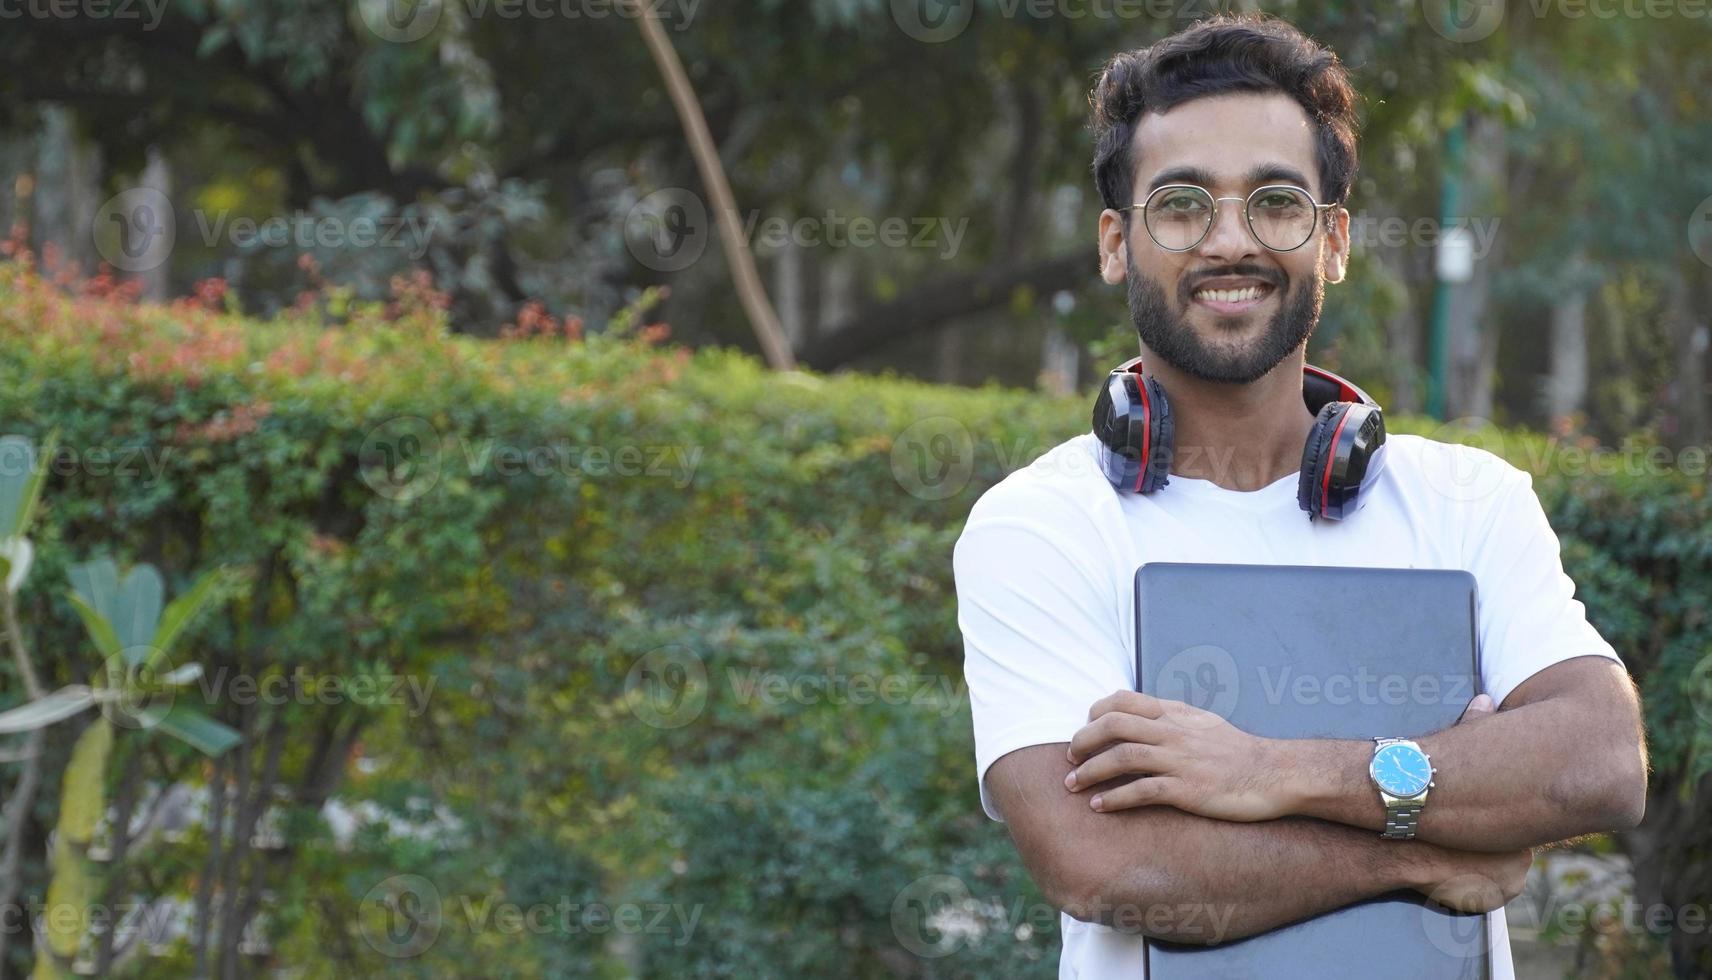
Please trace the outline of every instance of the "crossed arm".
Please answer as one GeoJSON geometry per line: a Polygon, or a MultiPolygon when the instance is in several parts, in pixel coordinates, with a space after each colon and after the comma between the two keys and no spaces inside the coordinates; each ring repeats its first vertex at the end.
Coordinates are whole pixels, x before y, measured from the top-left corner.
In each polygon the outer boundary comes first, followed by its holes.
{"type": "Polygon", "coordinates": [[[1154,938],[1193,942],[1224,942],[1398,889],[1413,888],[1464,911],[1489,911],[1518,893],[1530,861],[1528,848],[1584,833],[1635,826],[1644,806],[1646,770],[1637,699],[1622,666],[1605,658],[1581,657],[1546,668],[1516,688],[1499,711],[1476,705],[1461,724],[1419,740],[1439,770],[1415,841],[1382,840],[1383,809],[1365,771],[1372,743],[1322,740],[1270,740],[1244,734],[1206,711],[1132,692],[1119,692],[1094,704],[1088,725],[1067,744],[1035,746],[1008,754],[989,769],[989,787],[1029,871],[1049,899],[1077,919],[1136,929],[1154,938]],[[1184,907],[1203,909],[1201,916],[1182,915],[1184,907]]]}

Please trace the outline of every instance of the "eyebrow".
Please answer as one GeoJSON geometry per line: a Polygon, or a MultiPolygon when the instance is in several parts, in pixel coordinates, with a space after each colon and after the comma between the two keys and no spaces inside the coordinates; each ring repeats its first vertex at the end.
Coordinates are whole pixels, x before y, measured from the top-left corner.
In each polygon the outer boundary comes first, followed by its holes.
{"type": "MultiPolygon", "coordinates": [[[[1217,177],[1206,168],[1190,165],[1170,167],[1154,175],[1145,191],[1149,194],[1167,184],[1192,183],[1209,189],[1218,183],[1217,177]]],[[[1309,187],[1308,179],[1295,168],[1281,163],[1272,162],[1259,164],[1251,168],[1243,177],[1244,184],[1251,187],[1269,183],[1292,183],[1305,189],[1309,187]]]]}

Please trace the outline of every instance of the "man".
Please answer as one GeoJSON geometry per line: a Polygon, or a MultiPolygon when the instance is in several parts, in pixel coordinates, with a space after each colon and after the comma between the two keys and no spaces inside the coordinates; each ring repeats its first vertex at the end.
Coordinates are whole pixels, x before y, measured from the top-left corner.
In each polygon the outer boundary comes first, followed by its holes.
{"type": "MultiPolygon", "coordinates": [[[[1239,938],[1397,889],[1416,889],[1451,907],[1491,914],[1494,977],[1513,976],[1501,905],[1519,893],[1534,847],[1585,833],[1635,827],[1644,807],[1646,764],[1636,695],[1618,656],[1586,620],[1528,476],[1487,452],[1394,434],[1384,472],[1348,521],[1307,520],[1296,503],[1297,471],[1313,419],[1302,398],[1305,343],[1319,316],[1325,282],[1341,282],[1350,251],[1347,199],[1356,165],[1354,94],[1336,57],[1277,19],[1214,18],[1110,62],[1094,91],[1100,271],[1108,284],[1125,283],[1146,369],[1168,394],[1177,433],[1168,486],[1149,494],[1117,494],[1095,463],[1093,434],[1071,439],[987,492],[973,510],[954,557],[983,809],[1006,823],[1024,863],[1045,895],[1064,912],[1061,977],[1140,977],[1146,938],[1208,943],[1239,938]],[[1136,568],[1150,561],[1457,568],[1476,576],[1483,690],[1457,725],[1417,740],[1438,773],[1408,840],[1384,836],[1387,809],[1368,773],[1373,742],[1257,739],[1203,710],[1134,692],[1132,580],[1136,568]],[[1260,188],[1281,185],[1307,195],[1314,218],[1298,247],[1261,219],[1260,188]]],[[[1218,596],[1207,596],[1206,615],[1218,616],[1218,596]]]]}

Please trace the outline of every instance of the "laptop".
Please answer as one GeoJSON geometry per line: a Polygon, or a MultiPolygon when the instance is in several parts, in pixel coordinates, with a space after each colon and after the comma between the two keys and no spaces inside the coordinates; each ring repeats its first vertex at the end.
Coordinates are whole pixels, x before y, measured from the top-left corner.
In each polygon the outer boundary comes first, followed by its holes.
{"type": "MultiPolygon", "coordinates": [[[[1480,689],[1474,578],[1467,571],[1314,566],[1148,563],[1135,576],[1136,672],[1139,690],[1215,711],[1241,730],[1268,737],[1361,739],[1422,736],[1453,724],[1480,689]]],[[[1261,934],[1210,947],[1147,941],[1148,980],[1277,978],[1423,980],[1485,980],[1491,975],[1487,916],[1446,911],[1413,890],[1391,893],[1261,934]]]]}

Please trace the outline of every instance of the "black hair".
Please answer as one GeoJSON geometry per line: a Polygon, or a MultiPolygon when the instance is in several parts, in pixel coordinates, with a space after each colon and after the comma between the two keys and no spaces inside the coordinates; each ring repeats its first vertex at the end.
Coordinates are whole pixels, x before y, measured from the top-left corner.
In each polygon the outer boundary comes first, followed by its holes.
{"type": "Polygon", "coordinates": [[[1147,47],[1117,54],[1107,63],[1090,95],[1095,135],[1094,178],[1106,209],[1133,205],[1134,171],[1133,137],[1141,117],[1148,112],[1164,112],[1189,100],[1235,92],[1283,92],[1301,105],[1317,129],[1317,155],[1323,204],[1345,202],[1357,167],[1355,92],[1338,57],[1286,22],[1263,14],[1208,17],[1147,47]]]}

